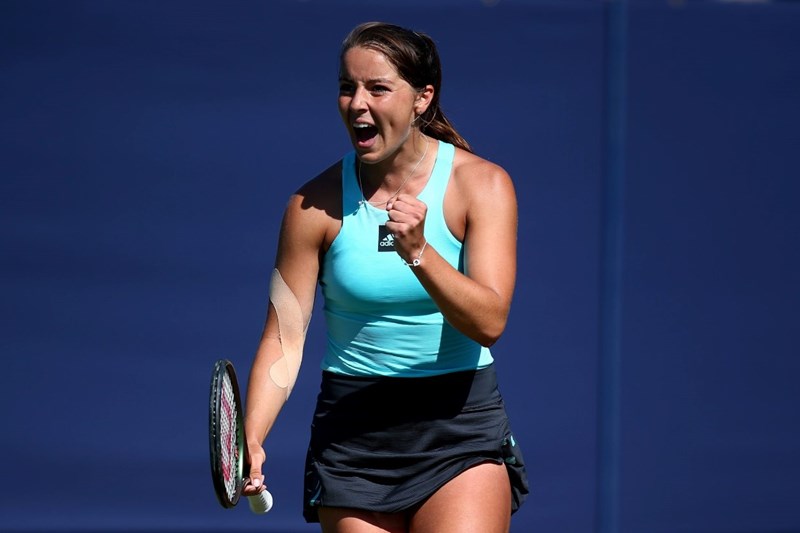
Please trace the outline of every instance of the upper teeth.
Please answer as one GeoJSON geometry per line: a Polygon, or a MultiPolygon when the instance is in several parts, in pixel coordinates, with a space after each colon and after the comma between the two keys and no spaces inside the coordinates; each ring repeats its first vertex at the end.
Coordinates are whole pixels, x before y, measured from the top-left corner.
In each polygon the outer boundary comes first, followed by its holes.
{"type": "Polygon", "coordinates": [[[362,123],[358,123],[354,124],[355,129],[356,128],[365,128],[370,127],[370,124],[362,123]]]}

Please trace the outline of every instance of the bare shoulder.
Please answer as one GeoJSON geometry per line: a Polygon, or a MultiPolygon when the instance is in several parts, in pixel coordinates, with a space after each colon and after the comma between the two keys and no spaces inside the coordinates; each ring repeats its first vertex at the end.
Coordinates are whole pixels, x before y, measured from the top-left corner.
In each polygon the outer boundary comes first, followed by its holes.
{"type": "Polygon", "coordinates": [[[297,240],[298,234],[302,234],[317,246],[322,247],[331,242],[341,222],[342,214],[341,161],[338,161],[310,180],[305,183],[289,198],[283,220],[283,234],[297,240]]]}
{"type": "Polygon", "coordinates": [[[485,202],[487,200],[495,199],[505,202],[515,199],[515,192],[512,179],[507,171],[501,166],[475,154],[457,148],[454,160],[452,177],[460,195],[464,200],[485,202]]]}
{"type": "Polygon", "coordinates": [[[313,178],[302,185],[290,198],[290,205],[306,210],[329,213],[336,210],[341,211],[341,161],[338,161],[313,178]]]}

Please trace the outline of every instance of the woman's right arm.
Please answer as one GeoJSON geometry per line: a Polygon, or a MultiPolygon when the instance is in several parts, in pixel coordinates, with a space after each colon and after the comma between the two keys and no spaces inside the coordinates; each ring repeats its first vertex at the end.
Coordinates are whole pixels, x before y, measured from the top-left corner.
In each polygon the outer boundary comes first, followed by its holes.
{"type": "Polygon", "coordinates": [[[255,493],[263,483],[262,465],[265,459],[263,443],[288,397],[291,385],[287,386],[286,373],[293,373],[288,382],[293,383],[299,369],[299,354],[292,354],[290,349],[284,350],[280,328],[284,328],[284,337],[291,333],[300,334],[303,340],[313,306],[320,265],[321,251],[330,222],[330,217],[322,210],[309,205],[307,194],[302,190],[290,198],[283,217],[271,288],[274,288],[276,274],[285,285],[282,298],[276,301],[271,293],[264,329],[251,367],[247,390],[245,419],[246,439],[251,462],[250,478],[254,483],[243,491],[246,496],[255,493]],[[297,309],[298,303],[303,326],[286,319],[281,307],[289,306],[297,309]],[[304,331],[286,331],[286,327],[302,327],[304,331]]]}

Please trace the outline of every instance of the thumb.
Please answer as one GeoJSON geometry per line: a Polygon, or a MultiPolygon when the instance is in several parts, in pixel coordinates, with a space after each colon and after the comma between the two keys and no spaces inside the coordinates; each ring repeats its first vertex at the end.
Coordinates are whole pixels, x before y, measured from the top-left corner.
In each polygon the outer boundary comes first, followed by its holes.
{"type": "Polygon", "coordinates": [[[256,488],[260,488],[263,484],[264,477],[261,472],[260,468],[252,467],[249,476],[251,485],[256,488]]]}
{"type": "Polygon", "coordinates": [[[246,458],[246,465],[249,466],[249,473],[250,485],[258,490],[264,483],[264,477],[262,473],[263,464],[266,457],[262,446],[253,446],[251,445],[247,451],[249,452],[246,458]]]}

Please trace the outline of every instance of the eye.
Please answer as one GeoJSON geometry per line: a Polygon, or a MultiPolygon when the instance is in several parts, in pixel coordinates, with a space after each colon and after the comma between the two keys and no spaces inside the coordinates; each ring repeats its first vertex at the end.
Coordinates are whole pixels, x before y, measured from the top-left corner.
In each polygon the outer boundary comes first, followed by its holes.
{"type": "Polygon", "coordinates": [[[370,91],[371,93],[381,95],[379,94],[384,94],[390,91],[391,90],[387,87],[382,85],[376,85],[372,87],[371,86],[370,91]]]}
{"type": "Polygon", "coordinates": [[[354,93],[354,89],[352,83],[346,82],[340,82],[339,87],[339,94],[342,95],[351,95],[354,93]]]}

